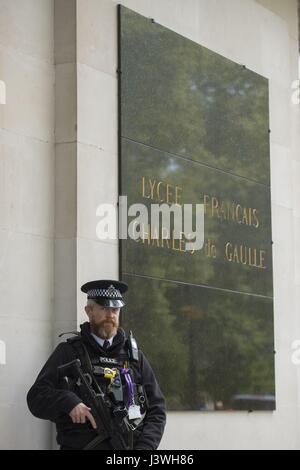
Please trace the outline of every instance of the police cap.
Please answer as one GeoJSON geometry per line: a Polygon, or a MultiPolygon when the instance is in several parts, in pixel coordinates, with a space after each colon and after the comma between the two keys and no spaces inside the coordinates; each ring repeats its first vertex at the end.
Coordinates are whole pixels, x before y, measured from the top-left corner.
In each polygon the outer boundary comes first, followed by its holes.
{"type": "Polygon", "coordinates": [[[98,304],[105,307],[118,308],[122,308],[125,304],[122,296],[128,289],[128,285],[123,282],[112,280],[99,280],[95,281],[92,281],[85,284],[81,287],[81,291],[87,294],[87,298],[94,300],[98,304]]]}

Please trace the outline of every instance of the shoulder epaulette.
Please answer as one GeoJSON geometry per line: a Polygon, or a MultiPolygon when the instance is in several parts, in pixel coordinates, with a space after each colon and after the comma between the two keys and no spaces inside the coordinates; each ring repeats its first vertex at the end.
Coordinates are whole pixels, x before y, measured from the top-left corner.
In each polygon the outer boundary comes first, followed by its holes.
{"type": "Polygon", "coordinates": [[[81,335],[81,333],[77,331],[73,331],[69,332],[65,332],[61,333],[58,337],[60,338],[66,335],[75,335],[75,337],[80,337],[81,335]]]}

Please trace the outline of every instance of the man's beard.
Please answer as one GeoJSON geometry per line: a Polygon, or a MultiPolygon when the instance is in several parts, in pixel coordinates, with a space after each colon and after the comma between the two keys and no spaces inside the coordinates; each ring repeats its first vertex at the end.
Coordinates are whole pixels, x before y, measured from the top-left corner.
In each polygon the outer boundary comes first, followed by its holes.
{"type": "Polygon", "coordinates": [[[103,339],[108,339],[116,335],[118,329],[119,323],[118,321],[112,320],[103,320],[102,322],[98,323],[92,320],[90,323],[91,327],[91,331],[97,336],[103,339]]]}

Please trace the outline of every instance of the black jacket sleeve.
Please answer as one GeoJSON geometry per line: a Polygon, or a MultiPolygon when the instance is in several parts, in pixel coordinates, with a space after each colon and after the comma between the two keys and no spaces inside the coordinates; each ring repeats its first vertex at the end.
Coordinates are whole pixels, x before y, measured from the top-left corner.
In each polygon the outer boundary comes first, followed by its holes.
{"type": "Polygon", "coordinates": [[[135,449],[144,450],[154,450],[158,448],[163,434],[166,422],[166,409],[165,400],[150,364],[142,352],[140,352],[140,361],[143,383],[148,401],[148,408],[145,419],[144,418],[142,431],[135,445],[135,449]]]}
{"type": "Polygon", "coordinates": [[[55,350],[46,363],[39,375],[36,381],[28,393],[27,397],[27,401],[29,409],[34,416],[41,419],[50,420],[54,422],[64,415],[68,415],[82,400],[75,394],[73,392],[59,389],[58,376],[58,366],[60,366],[75,359],[75,355],[73,355],[71,349],[67,343],[61,343],[55,350]]]}

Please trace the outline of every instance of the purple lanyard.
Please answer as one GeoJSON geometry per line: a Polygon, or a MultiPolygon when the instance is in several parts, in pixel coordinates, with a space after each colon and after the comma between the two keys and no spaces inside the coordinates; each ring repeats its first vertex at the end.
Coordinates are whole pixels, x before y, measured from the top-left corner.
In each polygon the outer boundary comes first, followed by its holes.
{"type": "Polygon", "coordinates": [[[134,402],[134,388],[130,373],[128,369],[121,369],[121,373],[125,376],[126,384],[127,384],[128,394],[127,409],[129,409],[132,404],[133,406],[134,402]]]}

